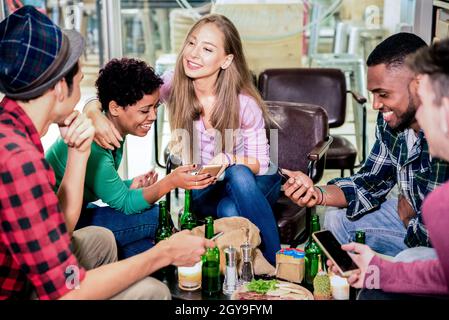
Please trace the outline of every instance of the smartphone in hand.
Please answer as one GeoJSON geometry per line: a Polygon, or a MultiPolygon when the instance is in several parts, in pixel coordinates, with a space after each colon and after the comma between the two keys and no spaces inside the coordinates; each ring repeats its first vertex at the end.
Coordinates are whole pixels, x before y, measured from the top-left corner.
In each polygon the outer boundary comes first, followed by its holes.
{"type": "Polygon", "coordinates": [[[210,173],[209,174],[214,177],[218,177],[226,168],[226,165],[221,164],[217,165],[213,164],[215,165],[198,165],[197,171],[196,169],[194,173],[195,175],[204,174],[210,173]]]}
{"type": "Polygon", "coordinates": [[[313,238],[325,254],[334,264],[338,269],[341,275],[345,277],[350,277],[351,273],[358,269],[357,265],[354,262],[348,253],[341,248],[341,244],[329,230],[314,232],[312,235],[313,238]]]}

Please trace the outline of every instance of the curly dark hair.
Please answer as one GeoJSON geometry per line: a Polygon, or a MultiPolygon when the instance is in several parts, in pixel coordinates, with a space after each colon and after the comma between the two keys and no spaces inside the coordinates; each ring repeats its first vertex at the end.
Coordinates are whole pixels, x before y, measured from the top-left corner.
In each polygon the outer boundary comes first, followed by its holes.
{"type": "Polygon", "coordinates": [[[155,74],[154,70],[143,61],[131,58],[123,58],[119,59],[112,59],[99,71],[99,75],[95,85],[97,89],[97,95],[104,111],[108,112],[110,101],[115,101],[119,106],[124,107],[131,105],[142,99],[145,94],[152,94],[163,84],[163,80],[159,76],[155,74]]]}

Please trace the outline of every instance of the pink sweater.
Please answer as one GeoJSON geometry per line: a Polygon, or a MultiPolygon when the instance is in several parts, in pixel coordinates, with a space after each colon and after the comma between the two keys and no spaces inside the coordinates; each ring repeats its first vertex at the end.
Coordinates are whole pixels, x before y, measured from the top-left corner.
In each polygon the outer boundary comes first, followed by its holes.
{"type": "MultiPolygon", "coordinates": [[[[233,149],[233,155],[255,158],[259,161],[260,167],[258,175],[263,175],[268,171],[269,163],[269,147],[265,129],[265,124],[261,109],[253,98],[247,95],[239,94],[240,108],[240,129],[237,136],[236,143],[233,149]]],[[[199,135],[198,139],[200,147],[199,158],[199,163],[204,165],[209,163],[217,153],[221,152],[221,150],[215,151],[216,144],[220,139],[215,138],[214,130],[206,129],[202,116],[199,120],[195,120],[193,124],[199,135]]],[[[168,98],[172,88],[173,72],[168,72],[163,75],[164,83],[160,90],[161,94],[161,100],[165,102],[168,98]]]]}
{"type": "Polygon", "coordinates": [[[433,191],[426,199],[423,205],[423,218],[428,230],[432,244],[436,251],[438,256],[437,260],[416,261],[411,263],[391,262],[387,261],[375,256],[369,264],[380,268],[380,288],[384,291],[388,292],[442,295],[449,295],[449,235],[446,230],[449,230],[449,202],[447,199],[449,195],[449,181],[433,191]]]}

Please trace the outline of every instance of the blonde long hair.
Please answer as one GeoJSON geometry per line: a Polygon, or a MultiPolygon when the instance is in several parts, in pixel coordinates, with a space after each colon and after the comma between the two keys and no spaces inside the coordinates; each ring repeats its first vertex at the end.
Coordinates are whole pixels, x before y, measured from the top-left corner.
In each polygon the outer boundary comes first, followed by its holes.
{"type": "MultiPolygon", "coordinates": [[[[214,129],[221,133],[223,152],[225,145],[225,129],[240,129],[240,109],[239,94],[243,93],[253,98],[261,109],[265,122],[271,121],[266,106],[255,86],[244,55],[240,36],[234,24],[223,15],[213,14],[203,17],[192,27],[187,35],[181,51],[177,59],[171,93],[168,100],[169,120],[172,132],[177,129],[185,129],[189,133],[190,141],[190,161],[192,161],[194,128],[193,121],[199,119],[203,109],[195,93],[193,80],[186,76],[183,64],[183,53],[192,33],[201,27],[210,23],[215,25],[224,34],[224,50],[226,55],[233,54],[233,61],[228,68],[220,70],[215,85],[215,93],[216,97],[210,118],[210,122],[214,129]]],[[[177,144],[186,147],[185,141],[180,144],[179,137],[172,137],[172,145],[177,144]]]]}

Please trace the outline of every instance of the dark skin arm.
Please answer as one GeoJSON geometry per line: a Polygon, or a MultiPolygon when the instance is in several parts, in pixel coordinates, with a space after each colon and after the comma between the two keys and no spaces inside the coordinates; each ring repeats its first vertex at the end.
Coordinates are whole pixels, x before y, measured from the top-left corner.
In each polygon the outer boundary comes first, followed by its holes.
{"type": "Polygon", "coordinates": [[[400,194],[398,198],[398,213],[401,220],[403,222],[405,227],[407,228],[409,223],[412,218],[416,217],[416,213],[406,198],[401,194],[400,194]]]}

